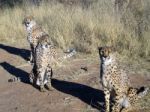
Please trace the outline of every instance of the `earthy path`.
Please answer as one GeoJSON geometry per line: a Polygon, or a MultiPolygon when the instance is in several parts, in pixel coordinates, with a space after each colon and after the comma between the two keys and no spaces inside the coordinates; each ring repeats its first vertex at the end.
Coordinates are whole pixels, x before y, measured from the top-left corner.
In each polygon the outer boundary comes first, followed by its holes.
{"type": "MultiPolygon", "coordinates": [[[[98,112],[99,110],[103,110],[104,98],[102,90],[100,90],[101,86],[99,83],[99,64],[98,59],[82,59],[74,58],[70,59],[63,65],[59,67],[54,68],[54,74],[52,82],[54,89],[53,91],[48,91],[44,93],[39,92],[38,88],[35,88],[28,83],[28,74],[32,68],[26,61],[29,55],[29,51],[26,49],[22,49],[4,45],[5,44],[0,44],[0,101],[0,112],[98,112]],[[21,82],[13,82],[11,83],[7,80],[13,77],[20,77],[21,82]],[[87,71],[82,69],[82,67],[87,67],[87,71]]],[[[131,75],[132,84],[135,86],[144,85],[149,85],[150,77],[141,75],[131,75]]],[[[142,109],[142,111],[148,112],[149,109],[142,109]]]]}

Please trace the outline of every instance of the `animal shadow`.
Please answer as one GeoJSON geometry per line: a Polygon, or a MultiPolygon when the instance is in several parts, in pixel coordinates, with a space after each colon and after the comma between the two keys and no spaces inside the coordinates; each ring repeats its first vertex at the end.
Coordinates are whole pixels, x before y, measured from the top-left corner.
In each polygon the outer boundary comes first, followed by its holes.
{"type": "Polygon", "coordinates": [[[2,44],[0,44],[0,48],[6,51],[11,54],[17,55],[21,57],[26,60],[28,60],[28,59],[30,55],[30,51],[26,49],[22,49],[14,47],[9,46],[2,44]]]}
{"type": "Polygon", "coordinates": [[[85,85],[72,82],[63,81],[55,79],[52,79],[52,85],[55,89],[64,93],[69,94],[78,98],[87,104],[92,106],[92,107],[97,109],[100,110],[102,111],[100,112],[104,112],[104,94],[101,90],[95,89],[91,87],[85,85]]]}
{"type": "Polygon", "coordinates": [[[29,83],[29,80],[28,73],[18,68],[17,68],[10,64],[6,62],[2,62],[1,64],[0,62],[0,66],[1,66],[8,72],[12,75],[16,77],[19,77],[21,82],[26,83],[30,84],[29,83]]]}

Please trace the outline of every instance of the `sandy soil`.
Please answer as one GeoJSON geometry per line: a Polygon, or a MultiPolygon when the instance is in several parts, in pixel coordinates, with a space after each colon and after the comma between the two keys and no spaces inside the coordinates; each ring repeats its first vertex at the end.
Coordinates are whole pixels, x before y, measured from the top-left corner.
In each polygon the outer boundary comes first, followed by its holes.
{"type": "MultiPolygon", "coordinates": [[[[7,46],[3,44],[0,44],[0,82],[0,112],[98,112],[103,110],[104,101],[104,97],[103,93],[101,89],[101,85],[99,82],[99,63],[98,58],[93,60],[88,59],[76,58],[69,59],[65,64],[59,67],[54,68],[54,74],[52,82],[53,91],[49,91],[42,93],[36,88],[29,84],[28,79],[28,74],[32,67],[26,61],[29,56],[29,51],[28,49],[12,47],[13,46],[7,46]],[[9,83],[8,80],[14,77],[20,77],[21,81],[9,83]],[[87,71],[82,69],[82,67],[87,67],[87,71]]],[[[150,76],[141,74],[131,74],[131,81],[133,86],[148,85],[150,84],[150,76]]],[[[148,112],[149,110],[141,108],[142,109],[138,108],[137,112],[143,111],[148,112]]]]}

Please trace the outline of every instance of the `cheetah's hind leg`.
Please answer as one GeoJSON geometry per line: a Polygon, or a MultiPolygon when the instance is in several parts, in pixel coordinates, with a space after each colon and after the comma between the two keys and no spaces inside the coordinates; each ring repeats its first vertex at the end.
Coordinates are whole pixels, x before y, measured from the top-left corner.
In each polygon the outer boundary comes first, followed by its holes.
{"type": "Polygon", "coordinates": [[[129,112],[131,110],[128,108],[123,108],[123,110],[122,108],[120,112],[129,112]]]}
{"type": "Polygon", "coordinates": [[[28,62],[32,65],[33,65],[35,56],[34,57],[35,53],[35,47],[34,49],[33,45],[30,45],[31,48],[29,60],[28,62]]]}

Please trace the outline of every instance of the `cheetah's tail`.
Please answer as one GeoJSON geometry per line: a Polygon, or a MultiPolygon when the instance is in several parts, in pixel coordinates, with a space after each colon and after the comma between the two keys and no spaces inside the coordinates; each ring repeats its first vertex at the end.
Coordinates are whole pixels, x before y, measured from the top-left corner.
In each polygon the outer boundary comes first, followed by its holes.
{"type": "Polygon", "coordinates": [[[62,60],[67,59],[75,55],[76,54],[76,50],[75,49],[71,49],[70,53],[63,56],[59,58],[58,59],[59,62],[64,61],[62,60]]]}
{"type": "Polygon", "coordinates": [[[141,98],[148,94],[149,90],[149,88],[147,87],[141,87],[137,92],[137,93],[139,97],[140,98],[141,98]]]}

